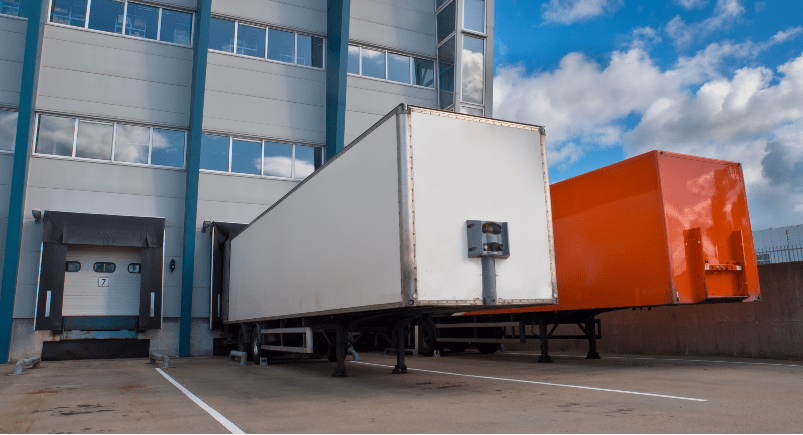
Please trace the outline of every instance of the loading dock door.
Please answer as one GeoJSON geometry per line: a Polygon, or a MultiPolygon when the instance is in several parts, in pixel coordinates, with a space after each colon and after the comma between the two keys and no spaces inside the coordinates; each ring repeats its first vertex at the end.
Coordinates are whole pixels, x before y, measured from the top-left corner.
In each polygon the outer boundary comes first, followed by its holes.
{"type": "Polygon", "coordinates": [[[140,311],[141,263],[141,248],[109,246],[77,245],[69,245],[67,253],[67,265],[65,274],[62,316],[138,316],[140,311]],[[71,271],[70,265],[75,270],[75,263],[81,264],[79,271],[71,271]]]}

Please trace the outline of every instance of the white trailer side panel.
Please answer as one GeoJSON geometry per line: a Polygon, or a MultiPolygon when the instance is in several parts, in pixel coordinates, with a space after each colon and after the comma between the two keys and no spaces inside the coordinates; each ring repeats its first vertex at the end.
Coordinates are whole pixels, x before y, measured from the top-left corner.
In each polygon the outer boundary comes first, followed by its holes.
{"type": "Polygon", "coordinates": [[[398,306],[402,304],[400,252],[398,156],[396,118],[391,117],[346,152],[330,162],[326,168],[308,179],[232,241],[230,271],[229,321],[236,322],[262,318],[326,312],[364,307],[398,306]]]}
{"type": "Polygon", "coordinates": [[[428,301],[475,301],[482,304],[482,281],[481,258],[468,258],[467,249],[466,220],[504,221],[509,223],[510,258],[496,260],[498,305],[538,300],[532,303],[552,303],[554,285],[550,209],[546,191],[548,187],[547,167],[542,158],[541,132],[537,127],[500,125],[481,120],[414,109],[411,115],[412,147],[414,189],[418,303],[425,306],[428,301]]]}

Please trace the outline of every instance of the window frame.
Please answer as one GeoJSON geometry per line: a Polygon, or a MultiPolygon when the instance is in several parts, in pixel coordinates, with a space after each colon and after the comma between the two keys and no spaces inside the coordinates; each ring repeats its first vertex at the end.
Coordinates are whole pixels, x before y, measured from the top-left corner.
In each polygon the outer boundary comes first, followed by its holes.
{"type": "Polygon", "coordinates": [[[37,112],[35,118],[33,145],[31,153],[32,156],[57,159],[121,165],[176,170],[185,170],[187,165],[187,159],[186,155],[188,140],[188,131],[176,128],[129,123],[98,119],[84,118],[60,114],[56,114],[45,112],[37,112]],[[72,152],[70,156],[63,156],[36,152],[39,136],[38,138],[40,119],[42,115],[66,119],[74,119],[74,126],[72,148],[72,152]],[[113,125],[113,135],[111,160],[76,157],[78,127],[80,120],[89,123],[113,125]],[[116,161],[115,157],[117,141],[117,129],[118,125],[122,125],[146,128],[150,129],[149,130],[148,163],[139,163],[116,161]],[[169,166],[152,164],[151,161],[153,146],[153,133],[154,129],[159,129],[173,131],[182,132],[184,136],[182,154],[183,166],[169,166]]]}
{"type": "MultiPolygon", "coordinates": [[[[14,127],[14,133],[15,139],[11,145],[13,147],[9,150],[0,149],[0,154],[11,155],[15,154],[16,146],[16,129],[19,122],[19,112],[17,108],[13,108],[0,106],[0,111],[6,112],[17,113],[17,121],[14,127]]],[[[3,15],[4,17],[7,15],[3,15]]]]}
{"type": "Polygon", "coordinates": [[[410,86],[421,89],[437,91],[438,87],[437,78],[437,60],[432,58],[410,54],[394,50],[390,50],[383,48],[373,46],[350,43],[349,46],[359,48],[358,65],[359,63],[358,74],[348,72],[347,75],[350,76],[390,83],[397,85],[410,86]],[[363,75],[363,49],[375,51],[382,51],[385,59],[385,78],[379,78],[363,75]],[[388,54],[392,54],[407,57],[409,66],[410,83],[400,82],[388,79],[388,54]],[[433,87],[419,85],[415,84],[415,59],[420,59],[433,62],[433,87]]]}
{"type": "MultiPolygon", "coordinates": [[[[23,11],[22,4],[22,2],[26,0],[21,0],[18,4],[17,11],[17,15],[13,15],[5,13],[0,12],[0,16],[6,17],[7,18],[11,18],[25,20],[27,21],[27,17],[20,15],[23,11]]],[[[2,10],[2,1],[0,1],[0,10],[2,10]]]]}
{"type": "Polygon", "coordinates": [[[234,22],[235,27],[233,45],[233,52],[228,52],[208,47],[208,51],[221,54],[240,57],[255,60],[259,60],[284,65],[288,65],[320,71],[325,71],[327,66],[326,62],[327,56],[327,37],[312,33],[288,29],[273,25],[251,21],[237,19],[220,15],[214,15],[210,18],[234,22]],[[263,57],[258,57],[236,53],[239,34],[239,24],[247,25],[245,26],[263,28],[265,31],[265,49],[263,57]],[[269,58],[269,34],[271,29],[293,34],[293,43],[294,49],[292,62],[286,62],[269,58]],[[321,67],[317,67],[298,63],[298,35],[308,36],[312,38],[319,38],[323,40],[321,67]]]}
{"type": "Polygon", "coordinates": [[[487,4],[488,0],[482,0],[484,8],[483,13],[484,32],[479,32],[475,30],[466,28],[465,25],[465,19],[467,9],[464,4],[463,11],[462,24],[463,22],[462,31],[475,36],[482,36],[483,38],[487,38],[487,30],[488,26],[487,19],[487,10],[488,6],[487,4]]]}
{"type": "Polygon", "coordinates": [[[156,39],[153,39],[125,34],[126,20],[128,16],[128,8],[129,0],[119,0],[124,2],[123,11],[123,17],[121,33],[110,32],[88,28],[91,15],[91,6],[92,0],[85,0],[87,3],[87,12],[83,27],[53,22],[53,2],[56,0],[49,0],[47,24],[50,25],[74,29],[82,29],[85,31],[108,35],[113,35],[119,37],[141,40],[185,48],[193,48],[195,40],[195,24],[196,16],[195,11],[189,11],[174,7],[170,7],[144,1],[133,1],[133,3],[145,6],[154,7],[159,9],[156,39]],[[190,44],[187,45],[161,40],[162,14],[164,9],[191,15],[190,40],[190,44]]]}
{"type": "Polygon", "coordinates": [[[296,164],[296,147],[303,146],[321,150],[321,166],[325,161],[325,145],[317,145],[300,143],[270,139],[256,139],[252,137],[242,136],[237,136],[228,134],[209,132],[204,132],[201,134],[205,135],[228,138],[229,143],[228,166],[228,171],[223,171],[211,169],[199,168],[200,172],[204,173],[245,177],[270,179],[288,181],[302,181],[307,178],[296,178],[295,168],[296,164]],[[232,147],[235,140],[246,142],[259,142],[261,147],[260,162],[260,174],[251,174],[232,171],[232,160],[233,158],[232,147]],[[291,147],[291,156],[290,177],[285,177],[270,175],[265,175],[264,171],[265,165],[265,142],[290,145],[291,147]]]}

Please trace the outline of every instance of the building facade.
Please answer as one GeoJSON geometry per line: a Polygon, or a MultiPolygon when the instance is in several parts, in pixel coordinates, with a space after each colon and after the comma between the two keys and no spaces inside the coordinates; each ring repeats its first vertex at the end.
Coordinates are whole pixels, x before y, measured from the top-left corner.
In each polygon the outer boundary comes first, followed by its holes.
{"type": "Polygon", "coordinates": [[[754,231],[753,236],[758,264],[768,264],[799,261],[803,261],[803,225],[791,226],[754,231]]]}
{"type": "Polygon", "coordinates": [[[211,355],[216,303],[211,296],[209,221],[245,225],[401,102],[492,117],[494,0],[152,0],[0,0],[0,260],[3,264],[0,305],[0,363],[40,354],[42,343],[76,338],[103,339],[111,337],[149,339],[151,351],[183,355],[211,355]]]}

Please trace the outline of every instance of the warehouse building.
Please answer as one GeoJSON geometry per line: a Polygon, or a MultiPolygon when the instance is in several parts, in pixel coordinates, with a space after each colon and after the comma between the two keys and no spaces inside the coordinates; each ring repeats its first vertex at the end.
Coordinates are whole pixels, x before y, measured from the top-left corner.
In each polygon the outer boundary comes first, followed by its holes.
{"type": "Polygon", "coordinates": [[[0,0],[0,260],[3,264],[0,303],[0,363],[40,354],[43,346],[74,344],[77,354],[123,340],[137,340],[154,351],[180,356],[212,354],[212,339],[218,335],[220,299],[215,298],[212,269],[213,233],[226,235],[248,223],[395,106],[404,103],[490,117],[492,102],[494,0],[153,0],[0,0]]]}
{"type": "Polygon", "coordinates": [[[803,261],[803,225],[791,226],[754,231],[753,235],[756,254],[758,264],[771,264],[798,261],[803,261]]]}

